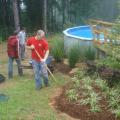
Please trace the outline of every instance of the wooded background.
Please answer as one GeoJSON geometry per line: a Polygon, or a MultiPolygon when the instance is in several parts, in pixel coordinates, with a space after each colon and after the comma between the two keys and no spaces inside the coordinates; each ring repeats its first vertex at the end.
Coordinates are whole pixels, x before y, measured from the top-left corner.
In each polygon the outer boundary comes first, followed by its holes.
{"type": "Polygon", "coordinates": [[[0,0],[0,39],[4,40],[16,29],[20,29],[20,27],[26,27],[28,33],[29,32],[33,32],[37,29],[43,29],[48,33],[53,33],[61,31],[68,27],[80,25],[87,24],[88,19],[99,19],[107,21],[112,22],[118,17],[120,13],[119,6],[119,2],[120,0],[0,0]]]}

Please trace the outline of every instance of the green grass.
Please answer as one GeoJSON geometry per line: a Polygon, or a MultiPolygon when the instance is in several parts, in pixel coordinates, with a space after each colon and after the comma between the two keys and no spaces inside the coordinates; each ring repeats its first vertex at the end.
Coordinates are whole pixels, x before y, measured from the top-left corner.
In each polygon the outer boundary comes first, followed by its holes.
{"type": "Polygon", "coordinates": [[[58,73],[55,77],[57,78],[57,82],[55,82],[51,77],[50,83],[50,87],[45,87],[39,91],[36,91],[35,88],[35,84],[33,79],[34,78],[29,75],[27,75],[23,77],[14,77],[14,79],[3,84],[8,84],[2,90],[0,87],[0,93],[3,93],[9,97],[8,101],[0,102],[0,120],[30,120],[28,119],[32,118],[32,120],[63,120],[62,118],[58,119],[56,111],[49,105],[50,99],[53,96],[56,89],[65,83],[64,78],[59,74],[58,73]]]}

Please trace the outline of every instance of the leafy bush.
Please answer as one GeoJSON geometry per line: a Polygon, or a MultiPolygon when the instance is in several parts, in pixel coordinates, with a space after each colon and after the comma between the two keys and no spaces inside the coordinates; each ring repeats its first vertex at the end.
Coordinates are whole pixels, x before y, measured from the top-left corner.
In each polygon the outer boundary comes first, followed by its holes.
{"type": "Polygon", "coordinates": [[[111,33],[111,34],[110,38],[115,41],[117,40],[118,41],[119,40],[120,30],[120,17],[118,17],[115,22],[115,23],[112,28],[111,33]]]}
{"type": "Polygon", "coordinates": [[[80,51],[79,46],[75,45],[72,47],[71,47],[68,53],[68,57],[69,65],[72,69],[78,61],[80,56],[80,51]]]}
{"type": "Polygon", "coordinates": [[[110,57],[110,56],[106,58],[101,60],[97,61],[97,67],[104,66],[105,66],[115,69],[120,69],[120,62],[115,59],[115,57],[110,57]]]}

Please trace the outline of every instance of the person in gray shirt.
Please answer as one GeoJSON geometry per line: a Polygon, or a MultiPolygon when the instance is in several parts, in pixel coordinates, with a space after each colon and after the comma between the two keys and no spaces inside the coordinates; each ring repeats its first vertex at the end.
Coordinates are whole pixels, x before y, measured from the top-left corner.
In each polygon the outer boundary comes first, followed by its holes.
{"type": "Polygon", "coordinates": [[[20,45],[19,48],[20,48],[19,55],[22,61],[23,59],[24,61],[25,55],[25,45],[26,35],[26,31],[24,27],[23,27],[18,34],[19,44],[20,45]]]}

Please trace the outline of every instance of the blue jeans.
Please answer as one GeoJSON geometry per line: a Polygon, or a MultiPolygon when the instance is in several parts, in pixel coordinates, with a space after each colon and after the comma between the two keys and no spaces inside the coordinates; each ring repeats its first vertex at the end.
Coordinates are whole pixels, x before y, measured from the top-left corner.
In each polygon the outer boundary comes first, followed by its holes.
{"type": "Polygon", "coordinates": [[[23,59],[24,59],[25,55],[25,45],[23,44],[24,45],[20,45],[20,58],[23,59]]]}
{"type": "Polygon", "coordinates": [[[45,86],[48,86],[49,84],[48,73],[46,68],[45,63],[41,62],[38,62],[34,60],[32,60],[32,64],[35,76],[36,89],[40,89],[42,86],[42,78],[43,78],[45,86]]]}
{"type": "Polygon", "coordinates": [[[23,75],[23,71],[21,67],[20,69],[21,64],[20,59],[16,59],[14,57],[9,57],[8,62],[8,76],[9,80],[11,78],[13,78],[13,65],[14,59],[15,59],[17,64],[18,69],[18,73],[21,77],[23,75]]]}

